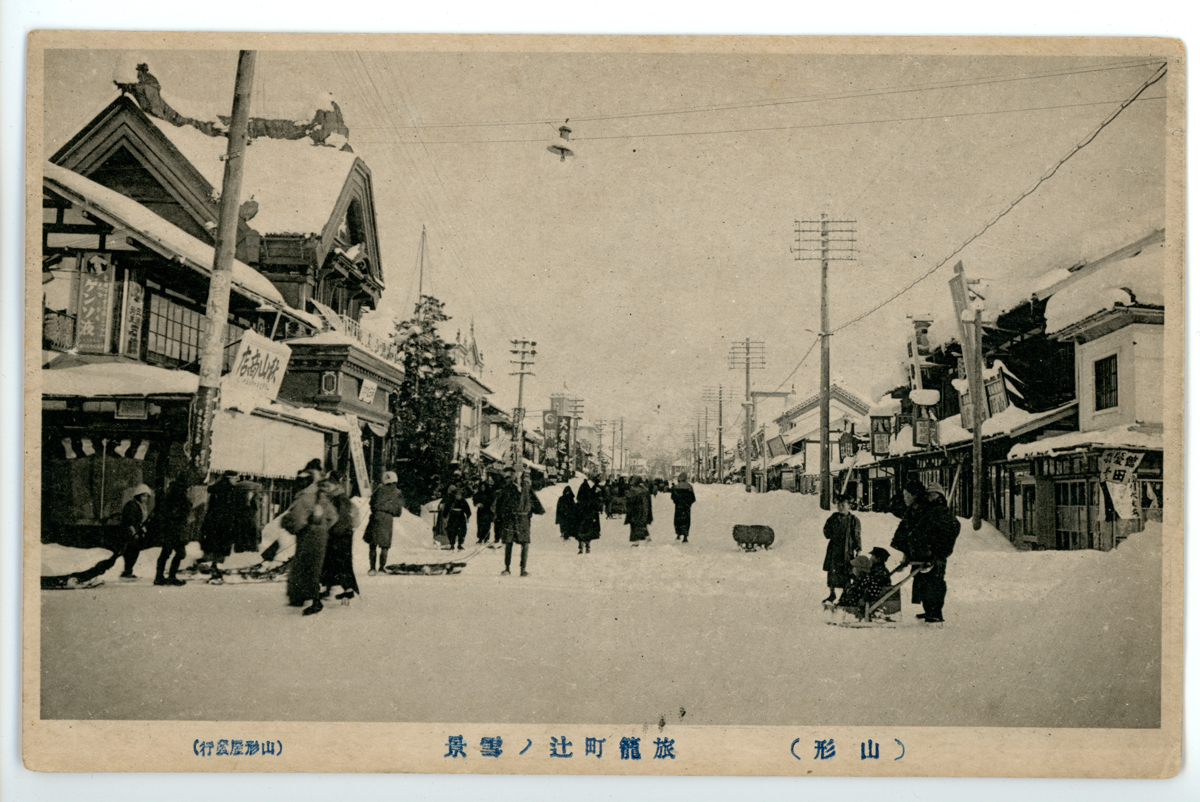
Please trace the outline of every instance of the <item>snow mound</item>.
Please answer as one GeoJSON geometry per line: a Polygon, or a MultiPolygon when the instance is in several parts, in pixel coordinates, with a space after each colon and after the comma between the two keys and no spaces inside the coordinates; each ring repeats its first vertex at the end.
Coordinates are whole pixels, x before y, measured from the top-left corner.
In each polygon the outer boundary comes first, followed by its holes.
{"type": "Polygon", "coordinates": [[[1080,279],[1054,294],[1046,304],[1046,334],[1051,335],[1091,316],[1119,305],[1164,306],[1164,269],[1165,245],[1160,243],[1146,248],[1137,255],[1114,263],[1080,279]]]}

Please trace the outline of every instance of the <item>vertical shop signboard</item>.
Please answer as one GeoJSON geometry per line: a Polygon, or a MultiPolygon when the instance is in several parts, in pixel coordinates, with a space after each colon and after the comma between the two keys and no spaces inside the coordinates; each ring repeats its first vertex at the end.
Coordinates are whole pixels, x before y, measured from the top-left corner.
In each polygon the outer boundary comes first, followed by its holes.
{"type": "Polygon", "coordinates": [[[79,353],[103,354],[109,352],[112,310],[113,280],[113,266],[107,258],[98,255],[83,259],[79,285],[79,296],[76,335],[76,348],[79,353]]]}

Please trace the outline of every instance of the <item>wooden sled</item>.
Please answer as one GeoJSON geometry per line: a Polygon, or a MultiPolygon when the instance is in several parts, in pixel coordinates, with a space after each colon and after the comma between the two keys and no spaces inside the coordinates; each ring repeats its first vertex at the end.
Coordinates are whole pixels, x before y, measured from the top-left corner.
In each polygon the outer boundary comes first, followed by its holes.
{"type": "Polygon", "coordinates": [[[918,574],[928,571],[930,567],[924,566],[920,568],[914,567],[910,573],[892,586],[872,604],[861,609],[861,614],[858,608],[851,609],[826,605],[835,618],[841,613],[841,620],[830,620],[828,624],[848,628],[895,628],[899,625],[902,606],[900,592],[906,583],[918,574]]]}
{"type": "Polygon", "coordinates": [[[459,574],[466,565],[466,562],[445,562],[441,563],[430,563],[412,564],[404,563],[385,566],[383,570],[387,573],[393,575],[446,575],[459,574]]]}

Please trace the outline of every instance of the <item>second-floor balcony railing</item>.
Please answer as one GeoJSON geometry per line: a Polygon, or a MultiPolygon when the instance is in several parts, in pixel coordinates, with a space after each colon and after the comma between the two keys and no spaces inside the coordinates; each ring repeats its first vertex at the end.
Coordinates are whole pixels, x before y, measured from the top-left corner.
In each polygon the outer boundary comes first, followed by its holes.
{"type": "Polygon", "coordinates": [[[399,349],[395,344],[374,335],[364,330],[359,322],[344,315],[338,315],[339,323],[343,332],[351,336],[370,352],[398,366],[403,366],[403,358],[399,349]]]}

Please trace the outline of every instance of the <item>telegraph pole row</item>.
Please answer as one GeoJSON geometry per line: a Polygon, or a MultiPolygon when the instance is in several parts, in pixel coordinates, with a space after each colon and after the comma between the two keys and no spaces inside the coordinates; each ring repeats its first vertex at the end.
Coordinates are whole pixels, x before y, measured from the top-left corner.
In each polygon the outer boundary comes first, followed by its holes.
{"type": "Polygon", "coordinates": [[[715,388],[709,387],[704,390],[704,400],[711,402],[716,400],[718,413],[717,424],[717,480],[720,484],[724,480],[723,469],[723,404],[724,398],[723,385],[719,385],[715,388]]]}
{"type": "Polygon", "coordinates": [[[745,368],[745,399],[743,403],[745,420],[743,441],[744,445],[744,484],[748,491],[751,485],[751,455],[752,411],[750,371],[765,369],[765,343],[761,341],[753,341],[748,338],[744,341],[731,344],[728,358],[730,369],[745,368]]]}
{"type": "Polygon", "coordinates": [[[508,375],[515,375],[519,377],[517,406],[514,412],[514,422],[513,463],[514,471],[520,476],[523,469],[523,441],[524,437],[523,420],[524,415],[523,400],[523,384],[525,376],[534,376],[531,369],[534,364],[536,342],[523,339],[510,339],[511,346],[510,351],[515,357],[508,361],[517,368],[508,375]]]}

